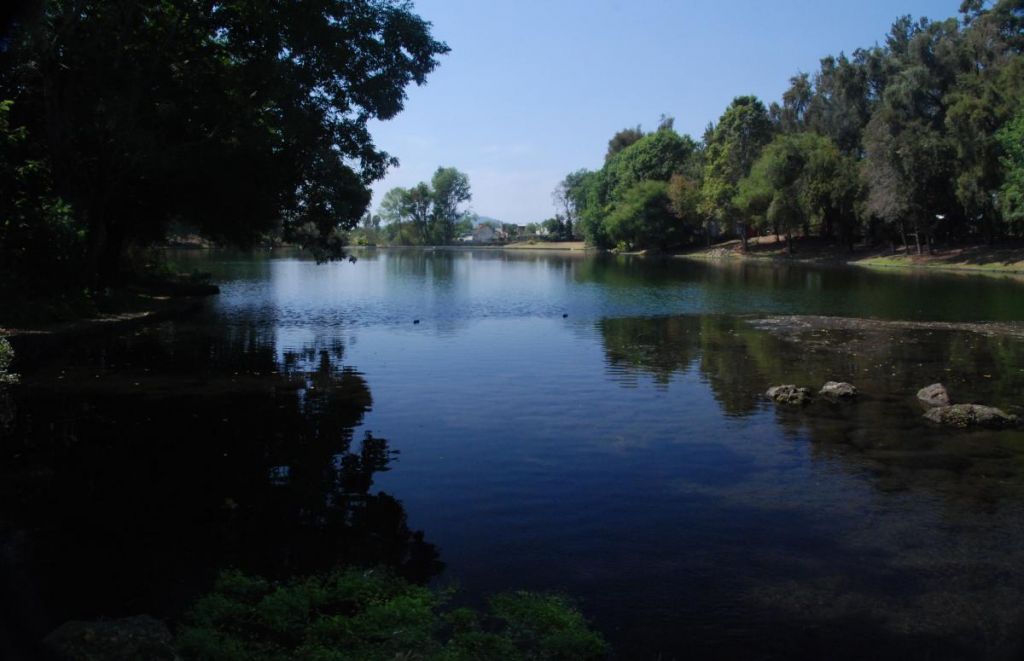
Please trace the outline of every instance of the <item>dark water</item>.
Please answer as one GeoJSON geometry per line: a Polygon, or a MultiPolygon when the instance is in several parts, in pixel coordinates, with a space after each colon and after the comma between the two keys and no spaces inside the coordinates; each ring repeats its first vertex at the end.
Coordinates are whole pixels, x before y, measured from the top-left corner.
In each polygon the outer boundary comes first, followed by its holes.
{"type": "Polygon", "coordinates": [[[464,601],[506,589],[558,590],[573,595],[623,658],[1022,658],[1024,638],[1024,431],[954,433],[927,426],[912,396],[920,386],[943,380],[959,401],[978,401],[1024,414],[1024,341],[969,332],[879,328],[778,332],[755,323],[757,314],[813,314],[944,321],[1024,321],[1024,285],[1012,279],[825,269],[598,259],[574,255],[462,252],[364,252],[358,262],[318,267],[310,261],[180,253],[171,257],[180,268],[213,271],[223,293],[192,317],[51,349],[23,366],[24,383],[5,402],[0,460],[0,575],[3,615],[0,650],[28,655],[38,635],[67,619],[151,613],[173,621],[224,566],[281,576],[324,569],[338,562],[386,562],[413,580],[460,584],[464,601]],[[779,411],[760,396],[769,385],[792,382],[816,387],[830,379],[853,381],[865,395],[856,404],[779,411]]]}

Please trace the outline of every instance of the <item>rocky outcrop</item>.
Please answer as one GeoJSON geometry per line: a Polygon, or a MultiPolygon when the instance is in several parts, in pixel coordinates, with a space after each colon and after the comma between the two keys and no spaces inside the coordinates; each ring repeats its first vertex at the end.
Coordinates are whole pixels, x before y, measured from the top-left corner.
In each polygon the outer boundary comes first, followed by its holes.
{"type": "Polygon", "coordinates": [[[936,407],[948,406],[951,402],[947,389],[940,383],[936,383],[925,387],[919,390],[917,394],[917,399],[923,404],[927,406],[936,407]]]}
{"type": "Polygon", "coordinates": [[[997,429],[1016,427],[1019,423],[1017,416],[1008,414],[998,408],[973,404],[957,404],[933,408],[923,415],[933,422],[946,426],[960,428],[979,427],[997,429]]]}
{"type": "Polygon", "coordinates": [[[819,390],[819,395],[827,399],[834,401],[844,401],[854,399],[858,394],[856,387],[847,382],[841,382],[829,381],[819,390]]]}
{"type": "Polygon", "coordinates": [[[811,400],[811,394],[810,389],[789,384],[770,387],[766,393],[769,398],[778,403],[794,405],[803,405],[808,404],[811,400]]]}
{"type": "Polygon", "coordinates": [[[141,615],[114,620],[92,621],[68,621],[47,635],[43,642],[49,657],[63,661],[104,661],[138,659],[157,661],[175,661],[179,658],[174,651],[172,635],[164,623],[148,615],[141,615]]]}

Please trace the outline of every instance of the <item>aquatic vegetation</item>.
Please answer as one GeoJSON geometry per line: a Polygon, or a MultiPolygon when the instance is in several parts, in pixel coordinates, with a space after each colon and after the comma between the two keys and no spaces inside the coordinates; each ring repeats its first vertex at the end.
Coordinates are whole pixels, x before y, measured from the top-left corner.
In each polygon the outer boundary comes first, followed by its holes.
{"type": "Polygon", "coordinates": [[[220,660],[249,659],[270,660],[295,658],[338,661],[355,660],[431,659],[448,661],[497,659],[548,660],[583,660],[603,657],[608,648],[601,635],[589,628],[583,617],[565,597],[519,592],[495,596],[486,615],[465,607],[443,612],[448,595],[408,582],[385,570],[348,569],[276,583],[235,571],[222,572],[213,590],[199,600],[190,611],[177,639],[180,654],[187,659],[220,660]]]}

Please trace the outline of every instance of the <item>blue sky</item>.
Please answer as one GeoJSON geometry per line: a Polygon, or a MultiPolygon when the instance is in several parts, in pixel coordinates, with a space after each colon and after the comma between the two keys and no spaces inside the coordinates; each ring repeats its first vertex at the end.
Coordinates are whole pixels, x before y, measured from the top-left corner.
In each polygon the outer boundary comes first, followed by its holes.
{"type": "Polygon", "coordinates": [[[608,139],[620,128],[640,124],[647,130],[655,127],[661,114],[675,116],[675,129],[699,138],[708,123],[717,119],[735,95],[755,94],[767,103],[779,99],[791,76],[800,71],[813,72],[822,56],[880,43],[895,17],[905,14],[940,19],[956,15],[961,0],[684,0],[548,0],[417,0],[414,10],[433,25],[433,34],[452,48],[423,87],[410,89],[405,109],[395,119],[370,125],[378,146],[399,158],[402,164],[374,186],[374,208],[385,191],[427,180],[439,165],[454,166],[468,174],[474,196],[470,208],[479,214],[521,224],[542,220],[555,212],[550,193],[565,174],[581,167],[600,168],[608,139]]]}

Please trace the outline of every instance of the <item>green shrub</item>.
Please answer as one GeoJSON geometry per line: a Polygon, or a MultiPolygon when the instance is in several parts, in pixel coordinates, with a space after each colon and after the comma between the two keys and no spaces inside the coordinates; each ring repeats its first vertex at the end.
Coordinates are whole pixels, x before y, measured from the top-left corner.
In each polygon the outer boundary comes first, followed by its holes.
{"type": "Polygon", "coordinates": [[[443,612],[446,596],[396,577],[387,571],[350,569],[319,576],[297,578],[279,584],[233,571],[223,573],[212,590],[192,607],[176,640],[182,658],[209,661],[308,659],[319,661],[392,661],[396,659],[418,659],[439,661],[534,660],[581,660],[601,658],[608,649],[601,635],[591,630],[582,615],[563,597],[521,592],[494,597],[487,616],[465,608],[443,612]]]}

